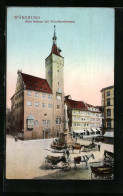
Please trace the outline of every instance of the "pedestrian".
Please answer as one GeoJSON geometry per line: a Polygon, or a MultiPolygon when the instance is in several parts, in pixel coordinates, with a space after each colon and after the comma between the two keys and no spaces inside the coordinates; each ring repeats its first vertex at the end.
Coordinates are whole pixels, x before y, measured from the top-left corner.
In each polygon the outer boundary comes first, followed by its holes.
{"type": "Polygon", "coordinates": [[[98,144],[98,149],[100,152],[100,144],[98,144]]]}
{"type": "Polygon", "coordinates": [[[67,160],[69,157],[69,153],[70,155],[69,149],[66,150],[67,160]]]}
{"type": "Polygon", "coordinates": [[[17,136],[15,136],[15,140],[17,143],[18,139],[17,136]]]}

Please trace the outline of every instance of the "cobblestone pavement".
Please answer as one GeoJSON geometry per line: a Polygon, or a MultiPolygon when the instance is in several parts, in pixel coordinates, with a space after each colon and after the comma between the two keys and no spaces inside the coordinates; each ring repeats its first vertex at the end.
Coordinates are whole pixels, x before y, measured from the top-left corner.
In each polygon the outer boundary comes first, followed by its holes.
{"type": "MultiPolygon", "coordinates": [[[[74,167],[73,160],[75,156],[81,156],[86,154],[87,155],[91,153],[93,153],[95,157],[95,159],[90,158],[89,163],[90,166],[93,162],[101,161],[103,158],[104,151],[105,149],[109,151],[113,152],[113,145],[107,144],[101,144],[101,151],[82,152],[80,153],[76,149],[73,154],[71,150],[70,152],[71,166],[71,170],[66,172],[61,169],[61,163],[60,163],[53,169],[48,169],[46,170],[43,165],[44,160],[47,155],[58,156],[60,156],[64,154],[61,152],[52,152],[50,145],[52,141],[52,139],[42,140],[32,140],[24,141],[18,140],[18,142],[15,142],[14,138],[10,136],[7,136],[6,141],[6,178],[9,179],[67,179],[71,179],[75,180],[79,179],[83,180],[87,180],[91,179],[91,169],[87,170],[85,168],[85,163],[77,164],[77,170],[74,170],[74,167]]],[[[82,144],[86,144],[86,145],[90,143],[90,141],[82,140],[77,139],[77,142],[82,144]]]]}

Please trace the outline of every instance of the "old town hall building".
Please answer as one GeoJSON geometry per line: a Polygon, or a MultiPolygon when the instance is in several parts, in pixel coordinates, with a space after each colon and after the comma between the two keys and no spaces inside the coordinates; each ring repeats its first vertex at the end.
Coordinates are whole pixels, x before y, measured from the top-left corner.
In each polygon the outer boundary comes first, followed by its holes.
{"type": "Polygon", "coordinates": [[[45,59],[45,75],[46,79],[38,78],[38,77],[23,73],[21,70],[18,70],[18,75],[15,92],[11,99],[11,130],[12,134],[17,136],[25,140],[29,139],[46,138],[56,137],[63,129],[64,123],[64,81],[63,77],[64,71],[64,58],[60,54],[61,50],[57,46],[56,40],[57,40],[55,29],[54,25],[54,30],[53,43],[50,55],[45,59]]]}

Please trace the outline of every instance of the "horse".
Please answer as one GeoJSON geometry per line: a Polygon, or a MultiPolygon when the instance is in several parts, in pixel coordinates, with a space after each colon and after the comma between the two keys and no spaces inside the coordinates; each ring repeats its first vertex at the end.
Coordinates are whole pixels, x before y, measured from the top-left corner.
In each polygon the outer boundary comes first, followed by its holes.
{"type": "Polygon", "coordinates": [[[84,145],[84,151],[88,151],[97,149],[97,144],[93,143],[88,144],[90,145],[84,145]]]}
{"type": "Polygon", "coordinates": [[[72,146],[72,152],[75,150],[79,150],[79,154],[81,152],[81,148],[85,145],[78,145],[76,146],[72,146]]]}
{"type": "Polygon", "coordinates": [[[88,162],[91,157],[94,159],[95,159],[94,155],[92,154],[88,156],[87,155],[74,157],[74,168],[77,169],[76,163],[77,164],[79,164],[81,162],[85,162],[86,166],[85,168],[88,169],[88,162]]]}

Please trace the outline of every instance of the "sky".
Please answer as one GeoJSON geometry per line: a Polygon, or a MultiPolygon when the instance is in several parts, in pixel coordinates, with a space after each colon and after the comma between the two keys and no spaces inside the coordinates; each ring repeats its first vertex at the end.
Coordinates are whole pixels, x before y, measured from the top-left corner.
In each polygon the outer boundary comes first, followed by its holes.
{"type": "Polygon", "coordinates": [[[53,37],[54,25],[56,25],[57,45],[62,50],[61,54],[64,58],[64,91],[65,95],[70,94],[73,100],[84,101],[93,105],[101,105],[101,89],[114,84],[114,8],[67,8],[21,7],[8,7],[7,10],[7,60],[7,83],[6,87],[7,95],[7,107],[11,108],[11,103],[10,99],[14,94],[16,85],[18,68],[24,73],[43,78],[45,78],[45,59],[50,54],[53,42],[52,37],[53,37]],[[37,15],[38,19],[22,19],[22,16],[33,17],[37,15]],[[52,21],[76,21],[73,23],[68,22],[66,23],[50,22],[52,21]],[[34,22],[33,20],[43,22],[34,22]],[[26,22],[26,20],[30,21],[32,22],[26,22]]]}

